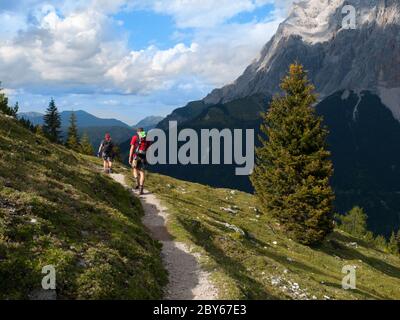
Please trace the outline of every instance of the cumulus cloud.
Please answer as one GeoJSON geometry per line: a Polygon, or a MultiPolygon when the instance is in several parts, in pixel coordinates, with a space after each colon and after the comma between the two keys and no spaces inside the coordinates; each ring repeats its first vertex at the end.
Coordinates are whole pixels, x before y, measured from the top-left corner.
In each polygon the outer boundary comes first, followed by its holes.
{"type": "Polygon", "coordinates": [[[175,22],[179,28],[212,28],[221,24],[240,13],[247,12],[251,12],[258,8],[272,3],[279,11],[286,11],[295,0],[221,0],[217,1],[213,0],[170,0],[166,1],[154,0],[143,0],[131,1],[127,0],[126,5],[129,7],[150,9],[162,14],[168,14],[174,17],[175,22]]]}
{"type": "MultiPolygon", "coordinates": [[[[0,17],[7,17],[8,21],[14,20],[14,24],[9,23],[9,37],[0,33],[0,78],[7,87],[15,89],[22,88],[33,91],[54,90],[58,92],[113,93],[147,95],[154,91],[175,88],[183,90],[190,87],[190,81],[196,84],[203,83],[203,87],[220,86],[235,79],[253,58],[271,36],[283,18],[283,5],[291,1],[280,1],[273,15],[262,21],[256,21],[242,24],[225,22],[241,12],[249,12],[274,0],[223,0],[219,1],[203,0],[138,1],[128,0],[108,1],[104,0],[52,1],[50,5],[38,0],[19,0],[7,5],[0,4],[0,17]],[[124,34],[115,32],[118,22],[113,19],[112,15],[121,10],[134,10],[138,8],[145,9],[172,16],[178,29],[193,28],[194,32],[189,44],[180,43],[162,51],[153,45],[139,51],[129,51],[127,40],[124,34]],[[27,6],[31,9],[25,12],[27,6]]],[[[0,19],[4,25],[4,19],[0,19]]]]}

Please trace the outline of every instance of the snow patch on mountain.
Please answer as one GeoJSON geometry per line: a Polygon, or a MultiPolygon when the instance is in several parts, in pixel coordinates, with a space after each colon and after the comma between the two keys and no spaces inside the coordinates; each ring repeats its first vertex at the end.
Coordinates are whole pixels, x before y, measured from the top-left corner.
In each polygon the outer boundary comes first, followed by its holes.
{"type": "Polygon", "coordinates": [[[282,33],[284,36],[295,35],[301,36],[304,41],[314,44],[314,43],[323,42],[330,40],[336,30],[336,24],[332,22],[332,17],[334,17],[338,7],[343,4],[344,0],[323,0],[319,1],[301,1],[293,4],[293,6],[288,18],[286,20],[282,25],[282,33]]]}

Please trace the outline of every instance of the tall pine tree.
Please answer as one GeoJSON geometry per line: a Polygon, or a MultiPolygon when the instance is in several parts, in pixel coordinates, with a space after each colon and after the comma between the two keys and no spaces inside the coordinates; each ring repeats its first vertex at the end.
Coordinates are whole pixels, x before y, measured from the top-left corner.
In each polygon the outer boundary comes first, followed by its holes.
{"type": "Polygon", "coordinates": [[[263,123],[261,127],[263,135],[259,137],[262,145],[256,152],[257,164],[251,179],[257,195],[264,208],[278,220],[289,236],[301,243],[309,245],[321,242],[333,229],[333,208],[334,194],[329,182],[333,169],[326,143],[328,132],[322,125],[322,119],[316,115],[313,105],[316,101],[314,87],[309,81],[303,67],[296,63],[290,66],[289,74],[282,80],[281,87],[285,94],[274,98],[267,113],[263,115],[263,123]]]}
{"type": "Polygon", "coordinates": [[[44,124],[43,129],[46,135],[52,142],[56,142],[59,143],[61,139],[61,130],[60,132],[61,124],[61,120],[60,115],[56,106],[54,99],[52,98],[46,111],[46,113],[44,117],[44,124]]]}
{"type": "Polygon", "coordinates": [[[78,131],[77,123],[77,119],[75,114],[76,113],[72,112],[70,118],[70,123],[68,129],[67,141],[66,143],[67,147],[76,151],[79,151],[80,147],[78,131]]]}

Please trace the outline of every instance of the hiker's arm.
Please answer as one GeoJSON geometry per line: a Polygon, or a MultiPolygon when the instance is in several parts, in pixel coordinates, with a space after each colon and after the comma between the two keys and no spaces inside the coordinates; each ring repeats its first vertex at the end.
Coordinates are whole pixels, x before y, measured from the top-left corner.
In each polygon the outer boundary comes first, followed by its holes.
{"type": "Polygon", "coordinates": [[[98,155],[99,157],[101,153],[103,148],[103,143],[101,143],[98,151],[98,155]]]}
{"type": "Polygon", "coordinates": [[[134,150],[134,145],[131,145],[129,159],[129,163],[133,162],[132,161],[134,150]]]}

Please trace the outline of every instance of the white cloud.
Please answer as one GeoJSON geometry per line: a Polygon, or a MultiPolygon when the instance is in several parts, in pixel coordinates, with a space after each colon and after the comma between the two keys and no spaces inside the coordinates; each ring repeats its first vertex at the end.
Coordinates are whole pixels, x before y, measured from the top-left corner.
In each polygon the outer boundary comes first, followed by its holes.
{"type": "Polygon", "coordinates": [[[127,0],[128,6],[133,7],[151,9],[161,14],[167,14],[173,16],[176,23],[179,28],[212,28],[223,24],[231,18],[242,12],[251,12],[258,8],[272,3],[279,11],[286,11],[295,0],[221,0],[217,1],[213,0],[144,0],[131,1],[127,0]]]}
{"type": "Polygon", "coordinates": [[[190,88],[190,82],[203,87],[220,86],[235,79],[256,55],[261,48],[273,34],[282,18],[282,10],[277,10],[269,20],[244,24],[226,23],[227,20],[241,12],[250,11],[273,0],[223,0],[219,1],[203,0],[137,1],[123,0],[109,1],[103,0],[53,1],[51,6],[35,0],[25,0],[31,7],[29,14],[35,18],[35,22],[27,25],[25,7],[20,4],[24,1],[17,1],[14,8],[2,8],[0,4],[0,18],[7,15],[9,21],[14,16],[19,18],[10,26],[9,37],[4,36],[0,31],[0,80],[9,88],[17,89],[22,88],[33,91],[46,90],[69,93],[76,91],[148,95],[155,91],[171,88],[190,88]],[[130,51],[125,36],[112,31],[121,23],[114,20],[111,15],[128,6],[132,8],[144,6],[160,13],[172,15],[179,28],[194,27],[191,44],[180,43],[168,49],[161,50],[154,46],[138,51],[130,51]]]}

